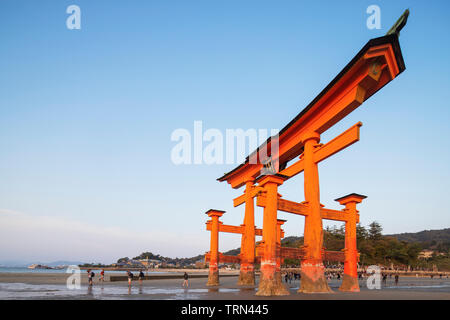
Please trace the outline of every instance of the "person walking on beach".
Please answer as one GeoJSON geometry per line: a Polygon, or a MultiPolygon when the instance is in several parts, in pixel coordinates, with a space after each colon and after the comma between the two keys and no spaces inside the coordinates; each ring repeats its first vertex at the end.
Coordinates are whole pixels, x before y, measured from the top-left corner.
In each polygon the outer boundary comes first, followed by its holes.
{"type": "Polygon", "coordinates": [[[189,276],[188,276],[187,272],[185,272],[183,277],[184,279],[182,286],[184,287],[186,284],[186,288],[187,288],[189,284],[188,285],[188,280],[189,276]]]}
{"type": "Polygon", "coordinates": [[[100,280],[103,284],[104,280],[104,275],[105,273],[103,268],[100,273],[100,277],[99,282],[100,280]]]}
{"type": "Polygon", "coordinates": [[[133,273],[128,270],[127,272],[128,280],[128,284],[130,288],[132,283],[133,277],[133,273]]]}
{"type": "Polygon", "coordinates": [[[92,270],[88,269],[87,272],[88,274],[88,278],[89,286],[92,286],[93,282],[93,275],[94,273],[90,271],[92,270]]]}
{"type": "Polygon", "coordinates": [[[144,274],[142,270],[140,270],[139,277],[139,283],[141,286],[144,278],[144,274]]]}

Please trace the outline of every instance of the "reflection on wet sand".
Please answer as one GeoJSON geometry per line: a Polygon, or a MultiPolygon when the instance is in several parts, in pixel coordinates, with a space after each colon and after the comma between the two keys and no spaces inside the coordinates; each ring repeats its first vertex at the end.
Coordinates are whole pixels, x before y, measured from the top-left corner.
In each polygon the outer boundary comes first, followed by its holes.
{"type": "MultiPolygon", "coordinates": [[[[107,282],[98,286],[89,286],[82,284],[81,289],[68,289],[65,283],[55,284],[33,284],[0,282],[0,299],[161,299],[193,299],[225,299],[258,299],[255,295],[256,287],[238,287],[234,278],[224,280],[221,286],[210,288],[206,287],[203,279],[194,279],[188,288],[182,288],[177,281],[144,281],[143,285],[129,286],[125,283],[115,283],[107,282]]],[[[360,284],[362,291],[357,295],[339,293],[337,289],[340,283],[332,280],[329,286],[333,288],[335,294],[326,298],[341,299],[353,299],[357,298],[368,299],[378,299],[382,297],[386,299],[450,299],[450,280],[401,278],[398,287],[389,282],[379,290],[369,290],[360,284]]],[[[324,296],[302,295],[297,294],[298,282],[289,286],[292,294],[285,299],[320,299],[324,296]]]]}

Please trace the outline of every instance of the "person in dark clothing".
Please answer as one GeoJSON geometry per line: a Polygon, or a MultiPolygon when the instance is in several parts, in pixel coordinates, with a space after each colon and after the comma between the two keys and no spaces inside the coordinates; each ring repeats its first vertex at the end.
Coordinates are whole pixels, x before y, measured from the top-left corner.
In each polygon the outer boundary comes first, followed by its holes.
{"type": "Polygon", "coordinates": [[[188,283],[188,279],[189,277],[187,273],[185,272],[183,277],[184,279],[182,286],[184,287],[186,285],[187,288],[189,284],[188,283]]]}
{"type": "Polygon", "coordinates": [[[395,276],[395,285],[398,285],[399,277],[399,276],[397,273],[395,276]]]}
{"type": "Polygon", "coordinates": [[[93,278],[95,275],[94,271],[93,273],[90,269],[88,271],[87,269],[89,284],[89,286],[92,286],[93,284],[93,278]]]}
{"type": "Polygon", "coordinates": [[[128,280],[129,287],[131,287],[132,282],[133,278],[133,273],[128,270],[127,272],[128,280]]]}
{"type": "Polygon", "coordinates": [[[387,280],[387,274],[383,274],[382,279],[383,284],[385,284],[386,286],[387,280]]]}
{"type": "Polygon", "coordinates": [[[143,281],[145,276],[144,275],[143,271],[141,270],[140,269],[139,278],[139,284],[142,285],[142,281],[143,281]]]}

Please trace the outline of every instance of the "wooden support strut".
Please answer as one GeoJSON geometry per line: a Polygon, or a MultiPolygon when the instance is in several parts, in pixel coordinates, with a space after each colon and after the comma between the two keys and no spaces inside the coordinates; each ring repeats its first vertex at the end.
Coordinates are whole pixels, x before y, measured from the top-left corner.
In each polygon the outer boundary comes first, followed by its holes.
{"type": "MultiPolygon", "coordinates": [[[[299,203],[292,201],[278,198],[278,210],[281,211],[299,215],[306,216],[309,214],[308,207],[308,203],[299,203]]],[[[322,219],[338,221],[346,222],[348,219],[348,214],[344,211],[329,209],[322,207],[320,211],[322,219]]],[[[257,206],[264,207],[266,206],[266,198],[264,192],[257,196],[257,206]]],[[[359,223],[359,214],[356,214],[356,223],[359,223]]]]}
{"type": "MultiPolygon", "coordinates": [[[[245,232],[245,225],[237,226],[221,224],[219,224],[219,232],[227,233],[242,234],[245,232]]],[[[206,223],[206,230],[211,232],[212,228],[212,220],[208,220],[206,223]]],[[[258,228],[255,228],[255,235],[258,236],[262,236],[263,234],[262,229],[258,228]]],[[[285,230],[281,229],[281,236],[283,239],[284,235],[284,231],[285,230]]]]}
{"type": "MultiPolygon", "coordinates": [[[[338,136],[327,143],[321,146],[314,149],[313,154],[313,159],[316,164],[324,160],[360,140],[360,128],[363,123],[359,122],[338,136]]],[[[303,157],[302,158],[284,170],[280,171],[280,174],[284,175],[290,178],[300,173],[304,170],[305,163],[303,157]]]]}

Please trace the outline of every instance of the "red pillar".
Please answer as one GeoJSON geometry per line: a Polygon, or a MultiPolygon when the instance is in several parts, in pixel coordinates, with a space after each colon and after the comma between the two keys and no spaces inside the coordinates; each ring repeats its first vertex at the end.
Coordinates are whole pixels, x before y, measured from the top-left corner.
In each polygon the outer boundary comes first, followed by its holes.
{"type": "Polygon", "coordinates": [[[304,247],[306,254],[305,258],[301,263],[301,285],[298,292],[307,293],[332,292],[328,285],[327,281],[324,275],[324,267],[322,259],[323,230],[322,225],[320,198],[319,177],[317,164],[314,159],[314,151],[320,140],[320,135],[314,132],[304,135],[302,140],[304,147],[303,157],[304,161],[304,183],[305,201],[307,202],[309,210],[308,214],[305,218],[304,243],[304,247]]]}
{"type": "Polygon", "coordinates": [[[367,197],[365,196],[353,193],[349,195],[336,199],[341,205],[346,205],[344,210],[347,214],[347,220],[345,224],[345,247],[344,251],[345,253],[344,272],[343,281],[339,290],[346,292],[359,292],[360,290],[358,280],[357,268],[358,258],[356,230],[357,216],[358,212],[355,206],[367,197]]]}
{"type": "Polygon", "coordinates": [[[263,244],[264,252],[261,261],[261,272],[258,290],[256,295],[261,296],[273,296],[288,295],[290,294],[281,281],[281,275],[279,271],[277,271],[277,252],[279,252],[279,247],[277,237],[277,219],[278,187],[288,178],[279,174],[274,175],[261,176],[258,180],[259,185],[263,187],[266,193],[266,197],[267,201],[264,209],[263,226],[263,244]]]}
{"type": "Polygon", "coordinates": [[[218,268],[219,258],[219,247],[218,243],[219,239],[219,225],[220,223],[219,218],[226,212],[224,211],[209,209],[206,213],[211,219],[211,237],[210,250],[209,273],[207,286],[215,286],[219,285],[219,272],[218,268]]]}
{"type": "Polygon", "coordinates": [[[240,273],[238,283],[238,285],[255,285],[255,274],[254,270],[255,250],[255,230],[254,207],[254,200],[251,194],[254,184],[253,179],[246,181],[245,198],[245,212],[244,223],[243,227],[244,231],[242,235],[241,248],[241,252],[240,259],[241,257],[240,273]]]}

